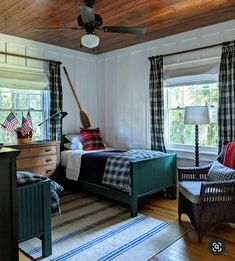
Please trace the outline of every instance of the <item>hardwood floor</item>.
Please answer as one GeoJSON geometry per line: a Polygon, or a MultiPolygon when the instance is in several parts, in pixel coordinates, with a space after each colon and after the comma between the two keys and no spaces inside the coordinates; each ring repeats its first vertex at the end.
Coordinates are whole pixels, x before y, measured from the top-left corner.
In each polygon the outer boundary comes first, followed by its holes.
{"type": "Polygon", "coordinates": [[[31,261],[32,259],[26,256],[23,252],[19,251],[19,261],[31,261]]]}
{"type": "MultiPolygon", "coordinates": [[[[207,232],[203,239],[201,244],[197,243],[197,235],[189,220],[187,216],[183,214],[182,217],[182,222],[178,224],[188,229],[188,231],[182,238],[178,240],[169,247],[157,255],[152,258],[151,261],[184,261],[219,260],[224,261],[235,260],[235,224],[222,224],[215,227],[207,232]],[[220,256],[214,256],[209,252],[208,247],[209,242],[214,239],[222,239],[225,243],[225,252],[220,256]]],[[[147,215],[160,219],[168,221],[172,223],[178,223],[178,201],[164,198],[159,195],[155,195],[145,199],[141,199],[140,204],[140,212],[147,215]]]]}

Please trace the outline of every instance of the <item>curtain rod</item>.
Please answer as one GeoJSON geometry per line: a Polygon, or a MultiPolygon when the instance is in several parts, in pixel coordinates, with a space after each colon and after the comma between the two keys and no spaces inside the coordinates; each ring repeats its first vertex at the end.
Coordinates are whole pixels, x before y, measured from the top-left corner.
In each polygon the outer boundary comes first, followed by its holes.
{"type": "Polygon", "coordinates": [[[12,56],[21,58],[25,58],[35,60],[47,62],[54,62],[60,64],[62,63],[60,61],[56,61],[47,59],[40,58],[29,56],[23,55],[12,53],[4,52],[0,51],[0,54],[12,56]]]}
{"type": "MultiPolygon", "coordinates": [[[[183,54],[181,53],[186,53],[194,51],[198,51],[201,50],[215,47],[227,44],[234,43],[235,43],[235,40],[231,41],[229,41],[225,42],[212,45],[202,47],[186,50],[173,53],[165,54],[164,54],[160,56],[166,57],[174,55],[183,54]]],[[[148,58],[150,60],[156,57],[157,56],[152,56],[148,58]]]]}

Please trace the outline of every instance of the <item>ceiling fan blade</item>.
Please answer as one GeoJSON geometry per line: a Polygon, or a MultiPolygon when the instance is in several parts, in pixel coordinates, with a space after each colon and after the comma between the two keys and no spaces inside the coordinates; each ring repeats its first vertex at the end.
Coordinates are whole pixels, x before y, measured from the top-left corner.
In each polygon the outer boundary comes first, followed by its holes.
{"type": "Polygon", "coordinates": [[[80,29],[77,28],[35,28],[32,30],[40,32],[43,31],[76,31],[80,29]]]}
{"type": "Polygon", "coordinates": [[[95,22],[95,16],[94,9],[88,6],[80,6],[80,14],[82,18],[83,23],[86,24],[94,24],[95,22]]]}
{"type": "Polygon", "coordinates": [[[104,32],[122,33],[135,34],[145,34],[146,32],[146,28],[136,27],[132,27],[116,26],[105,26],[102,28],[104,32]]]}

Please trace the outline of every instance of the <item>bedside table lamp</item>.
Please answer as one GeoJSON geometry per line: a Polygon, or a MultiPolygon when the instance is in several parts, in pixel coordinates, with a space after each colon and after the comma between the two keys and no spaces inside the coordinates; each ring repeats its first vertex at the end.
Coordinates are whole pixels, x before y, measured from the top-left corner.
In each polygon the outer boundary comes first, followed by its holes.
{"type": "Polygon", "coordinates": [[[195,125],[195,165],[198,166],[199,166],[199,142],[198,129],[198,125],[206,124],[210,124],[210,122],[209,111],[208,106],[187,106],[185,107],[184,120],[184,124],[188,124],[195,125]]]}

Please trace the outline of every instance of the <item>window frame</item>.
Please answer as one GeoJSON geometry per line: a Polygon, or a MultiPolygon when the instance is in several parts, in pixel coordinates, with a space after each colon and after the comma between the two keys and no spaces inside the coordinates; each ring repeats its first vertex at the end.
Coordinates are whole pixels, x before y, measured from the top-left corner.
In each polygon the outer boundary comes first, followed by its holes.
{"type": "MultiPolygon", "coordinates": [[[[39,95],[40,97],[40,109],[36,109],[32,108],[33,110],[30,112],[40,112],[42,117],[42,121],[47,118],[49,117],[49,109],[48,109],[50,105],[49,95],[49,91],[47,90],[39,90],[29,89],[26,91],[30,92],[26,95],[28,95],[29,99],[31,95],[39,95]],[[41,92],[37,94],[33,94],[34,91],[39,91],[41,92]]],[[[12,107],[7,109],[3,108],[0,107],[0,113],[3,112],[8,112],[13,111],[14,113],[17,112],[23,112],[25,116],[27,112],[29,108],[28,103],[25,108],[21,109],[18,108],[17,103],[17,97],[21,94],[14,91],[16,90],[20,90],[16,88],[7,88],[0,86],[0,102],[2,98],[2,93],[6,93],[8,92],[12,94],[12,107]],[[3,90],[3,89],[7,89],[8,90],[3,90]]],[[[44,124],[40,126],[41,131],[41,135],[40,139],[43,140],[48,138],[48,124],[44,124]]],[[[20,123],[20,119],[18,119],[20,123]]],[[[4,141],[5,140],[1,141],[4,142],[4,141]]],[[[26,90],[21,90],[24,91],[26,90]]],[[[36,126],[35,124],[34,127],[36,126]]]]}
{"type": "MultiPolygon", "coordinates": [[[[164,125],[164,134],[165,146],[168,152],[176,152],[181,156],[185,158],[192,158],[194,154],[195,149],[195,145],[180,144],[174,143],[170,143],[170,125],[169,123],[170,111],[175,111],[179,110],[184,111],[184,107],[177,107],[173,108],[169,107],[170,100],[170,96],[169,93],[170,89],[179,87],[181,86],[177,86],[173,87],[174,86],[168,87],[164,86],[164,112],[165,116],[164,125]]],[[[213,156],[217,154],[217,147],[215,146],[208,146],[200,145],[200,154],[204,154],[204,156],[209,155],[213,156]]],[[[218,107],[210,105],[212,104],[212,93],[210,90],[209,106],[208,104],[209,108],[219,109],[218,108],[218,107]]],[[[183,98],[182,96],[183,103],[182,105],[184,106],[184,92],[182,92],[183,98]]],[[[192,83],[193,84],[188,86],[191,86],[196,85],[192,83]]],[[[181,87],[187,88],[187,86],[183,86],[181,87]]],[[[218,85],[218,81],[217,83],[213,83],[218,85]]],[[[204,83],[207,84],[209,83],[204,83]]]]}

